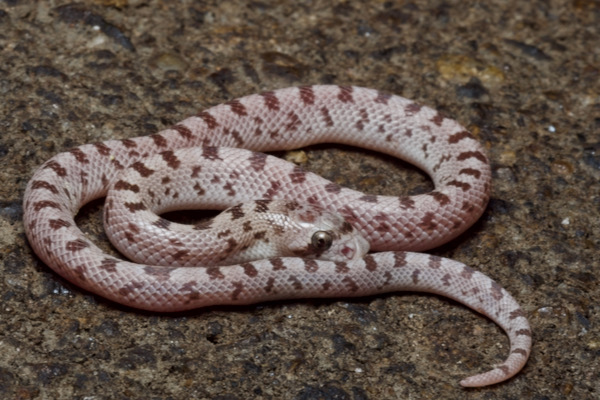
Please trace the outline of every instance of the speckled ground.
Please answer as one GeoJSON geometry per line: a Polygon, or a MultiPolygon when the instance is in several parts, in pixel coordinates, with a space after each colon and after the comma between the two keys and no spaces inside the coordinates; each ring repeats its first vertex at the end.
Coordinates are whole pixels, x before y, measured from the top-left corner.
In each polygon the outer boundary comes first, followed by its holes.
{"type": "MultiPolygon", "coordinates": [[[[91,1],[77,4],[54,1],[0,1],[0,180],[0,398],[5,399],[518,399],[595,399],[600,397],[600,256],[600,2],[592,0],[546,1],[297,1],[91,1]],[[505,358],[508,341],[493,323],[453,302],[433,296],[403,293],[349,301],[298,301],[239,308],[216,308],[175,315],[159,315],[127,309],[93,296],[67,283],[36,258],[23,235],[21,200],[25,185],[37,166],[56,153],[82,143],[151,134],[210,105],[262,90],[311,83],[351,84],[372,87],[408,97],[437,108],[465,124],[488,148],[495,179],[491,204],[480,222],[464,236],[434,252],[478,268],[497,280],[517,298],[530,316],[535,340],[532,356],[524,371],[510,381],[487,389],[465,390],[458,387],[458,379],[486,369],[505,358]]],[[[375,193],[413,193],[428,190],[431,184],[421,173],[386,157],[338,146],[321,146],[285,155],[339,183],[375,193]]],[[[79,224],[97,243],[106,243],[100,224],[101,201],[80,212],[79,224]]]]}

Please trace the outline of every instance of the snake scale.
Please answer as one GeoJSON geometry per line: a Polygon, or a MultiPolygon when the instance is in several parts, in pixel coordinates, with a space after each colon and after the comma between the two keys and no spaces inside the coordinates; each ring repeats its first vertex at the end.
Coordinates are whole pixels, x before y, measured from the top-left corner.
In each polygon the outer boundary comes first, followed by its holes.
{"type": "Polygon", "coordinates": [[[488,277],[456,261],[421,253],[459,236],[481,216],[489,199],[491,174],[488,159],[479,143],[461,125],[432,109],[403,98],[365,88],[325,85],[281,89],[244,97],[207,109],[155,135],[83,145],[52,157],[35,172],[24,194],[24,229],[32,247],[41,260],[66,279],[91,292],[127,306],[154,311],[178,311],[219,304],[245,304],[282,299],[362,296],[394,291],[422,291],[449,297],[489,317],[508,334],[511,350],[506,360],[490,371],[461,380],[463,386],[485,386],[506,380],[523,368],[531,351],[531,331],[525,314],[507,291],[488,277]],[[366,194],[343,187],[262,152],[291,149],[322,143],[340,143],[386,153],[418,166],[430,175],[436,188],[432,192],[414,196],[383,196],[366,194]],[[104,253],[79,230],[73,218],[83,204],[107,195],[104,219],[115,246],[137,262],[129,262],[104,253]],[[191,226],[178,225],[157,215],[175,209],[198,207],[227,210],[213,220],[191,226]]]}

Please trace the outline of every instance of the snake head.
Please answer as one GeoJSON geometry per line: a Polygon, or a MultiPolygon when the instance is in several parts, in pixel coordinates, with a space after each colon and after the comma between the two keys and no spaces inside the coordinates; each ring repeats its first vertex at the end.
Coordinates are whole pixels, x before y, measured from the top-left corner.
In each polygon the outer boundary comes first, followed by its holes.
{"type": "Polygon", "coordinates": [[[359,231],[339,214],[314,205],[286,202],[285,206],[288,210],[287,215],[289,219],[287,222],[290,226],[284,231],[285,245],[290,256],[309,258],[331,261],[348,261],[362,258],[369,251],[369,244],[359,231]]]}

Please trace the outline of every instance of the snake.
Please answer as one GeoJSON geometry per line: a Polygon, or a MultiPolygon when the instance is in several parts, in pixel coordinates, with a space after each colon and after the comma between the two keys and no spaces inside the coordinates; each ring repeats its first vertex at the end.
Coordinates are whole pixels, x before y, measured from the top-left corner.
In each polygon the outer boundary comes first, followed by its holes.
{"type": "Polygon", "coordinates": [[[456,121],[427,106],[374,89],[333,85],[314,85],[267,91],[218,104],[153,135],[85,144],[54,156],[36,169],[25,190],[23,205],[24,231],[33,250],[48,267],[78,287],[125,306],[158,312],[172,312],[216,305],[241,305],[285,299],[355,297],[402,291],[427,292],[451,298],[490,318],[504,330],[510,341],[509,356],[490,370],[459,381],[463,387],[478,387],[502,382],[517,374],[526,363],[531,351],[532,335],[527,316],[514,298],[494,280],[462,263],[422,252],[457,238],[483,214],[490,196],[491,168],[486,152],[474,136],[456,121]],[[295,149],[319,143],[337,143],[387,154],[413,164],[431,176],[435,189],[425,194],[385,196],[365,193],[346,188],[265,152],[295,149]],[[100,249],[77,227],[74,217],[84,204],[105,196],[104,219],[113,245],[131,260],[113,256],[100,249]],[[215,218],[185,225],[160,216],[168,211],[199,207],[224,211],[215,218]]]}

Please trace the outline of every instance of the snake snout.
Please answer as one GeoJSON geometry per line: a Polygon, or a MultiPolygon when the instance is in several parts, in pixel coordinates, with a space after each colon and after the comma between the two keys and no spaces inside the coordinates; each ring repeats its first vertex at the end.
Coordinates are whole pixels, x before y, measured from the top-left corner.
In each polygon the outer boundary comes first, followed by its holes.
{"type": "Polygon", "coordinates": [[[366,239],[359,235],[355,237],[354,241],[349,246],[345,246],[341,251],[344,256],[349,260],[363,258],[365,254],[369,251],[370,245],[366,239]]]}

